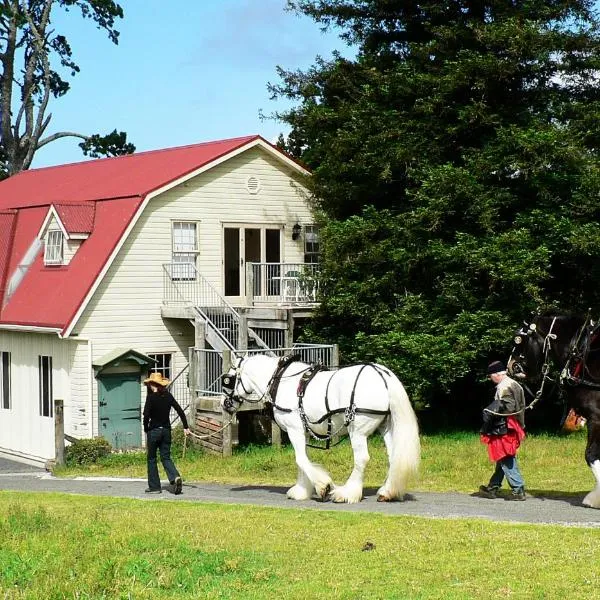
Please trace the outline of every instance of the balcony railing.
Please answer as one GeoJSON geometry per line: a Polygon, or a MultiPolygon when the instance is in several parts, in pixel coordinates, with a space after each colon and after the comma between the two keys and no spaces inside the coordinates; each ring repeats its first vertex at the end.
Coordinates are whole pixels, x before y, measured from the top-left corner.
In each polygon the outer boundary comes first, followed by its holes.
{"type": "Polygon", "coordinates": [[[274,303],[288,305],[309,305],[317,303],[318,289],[318,264],[294,263],[247,263],[246,281],[247,299],[249,305],[261,304],[265,303],[270,304],[274,303]]]}

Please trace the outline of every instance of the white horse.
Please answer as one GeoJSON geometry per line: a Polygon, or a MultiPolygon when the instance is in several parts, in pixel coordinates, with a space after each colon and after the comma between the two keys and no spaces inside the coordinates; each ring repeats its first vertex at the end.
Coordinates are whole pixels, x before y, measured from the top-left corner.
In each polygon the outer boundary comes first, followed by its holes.
{"type": "Polygon", "coordinates": [[[286,431],[294,449],[298,472],[296,484],[288,490],[287,497],[296,500],[310,499],[314,491],[323,501],[328,497],[335,502],[357,503],[363,498],[363,475],[369,459],[367,437],[380,428],[389,458],[389,469],[385,483],[377,492],[378,501],[403,500],[410,479],[417,475],[420,458],[420,440],[417,420],[405,389],[396,376],[383,366],[375,364],[356,365],[333,370],[312,370],[311,365],[286,357],[280,359],[259,354],[237,359],[229,372],[221,376],[224,394],[223,407],[232,413],[245,401],[256,402],[262,400],[272,403],[274,419],[281,429],[286,431]],[[306,448],[306,436],[328,441],[334,435],[346,431],[349,435],[354,455],[354,468],[343,486],[335,486],[328,472],[308,459],[306,448]]]}

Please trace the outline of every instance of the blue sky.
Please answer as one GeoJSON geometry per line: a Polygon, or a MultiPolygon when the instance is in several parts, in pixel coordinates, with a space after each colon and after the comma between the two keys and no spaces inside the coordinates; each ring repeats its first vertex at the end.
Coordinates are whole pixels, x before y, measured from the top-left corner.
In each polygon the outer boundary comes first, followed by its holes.
{"type": "MultiPolygon", "coordinates": [[[[267,89],[267,82],[277,82],[276,64],[290,70],[308,68],[318,55],[329,58],[335,48],[350,56],[350,51],[334,33],[323,34],[316,22],[284,11],[286,0],[120,0],[126,16],[116,25],[121,34],[119,44],[115,47],[91,20],[84,21],[75,10],[65,16],[55,15],[56,26],[66,34],[81,72],[69,80],[72,87],[66,96],[52,101],[49,110],[53,115],[48,133],[67,130],[82,133],[107,133],[115,129],[127,131],[130,140],[141,151],[259,133],[271,141],[287,129],[284,124],[260,119],[260,111],[268,114],[290,105],[281,101],[270,101],[267,89]]],[[[38,167],[85,160],[78,146],[78,138],[66,138],[47,145],[36,154],[33,167],[38,167]]]]}

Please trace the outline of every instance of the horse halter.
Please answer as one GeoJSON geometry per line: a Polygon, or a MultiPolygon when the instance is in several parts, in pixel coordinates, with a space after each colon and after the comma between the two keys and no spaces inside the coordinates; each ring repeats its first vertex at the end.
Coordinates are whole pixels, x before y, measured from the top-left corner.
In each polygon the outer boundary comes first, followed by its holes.
{"type": "Polygon", "coordinates": [[[250,393],[245,387],[241,375],[240,363],[241,365],[241,357],[238,363],[236,366],[232,366],[230,370],[221,376],[221,385],[225,398],[223,402],[223,408],[230,414],[236,412],[244,401],[235,392],[238,382],[246,394],[250,393]]]}
{"type": "Polygon", "coordinates": [[[525,340],[535,337],[542,340],[542,346],[543,362],[540,370],[541,380],[540,387],[534,395],[534,400],[526,407],[530,409],[541,399],[546,381],[552,378],[547,376],[550,369],[549,355],[551,348],[552,341],[557,340],[557,335],[552,331],[558,317],[554,317],[551,324],[548,332],[545,336],[538,331],[535,321],[530,324],[524,323],[524,327],[520,329],[514,339],[515,344],[508,361],[507,369],[509,376],[522,380],[526,379],[528,374],[523,366],[523,362],[528,360],[523,351],[525,340]]]}

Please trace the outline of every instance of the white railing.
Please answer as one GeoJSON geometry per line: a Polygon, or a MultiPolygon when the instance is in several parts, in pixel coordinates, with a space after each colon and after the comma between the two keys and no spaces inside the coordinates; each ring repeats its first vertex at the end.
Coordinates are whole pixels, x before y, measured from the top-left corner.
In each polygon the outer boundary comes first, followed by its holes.
{"type": "MultiPolygon", "coordinates": [[[[184,304],[190,306],[207,323],[207,336],[214,347],[234,349],[240,346],[240,326],[241,318],[239,314],[196,269],[194,265],[188,264],[184,265],[168,263],[163,265],[163,296],[165,304],[184,304]],[[215,335],[210,337],[211,332],[215,335]]],[[[260,347],[268,350],[268,347],[254,331],[248,328],[248,334],[256,343],[260,347]]]]}
{"type": "MultiPolygon", "coordinates": [[[[199,394],[205,396],[217,396],[222,395],[221,384],[221,376],[224,371],[224,353],[214,350],[191,347],[189,351],[190,367],[190,388],[199,394]]],[[[299,360],[309,363],[318,363],[328,367],[334,368],[339,366],[338,350],[337,345],[305,344],[296,344],[292,347],[273,349],[268,352],[272,355],[279,356],[294,354],[299,355],[299,360]]],[[[255,354],[268,353],[263,349],[252,349],[254,350],[230,352],[231,358],[255,354]]]]}
{"type": "Polygon", "coordinates": [[[258,303],[271,303],[291,305],[311,305],[317,303],[319,264],[295,263],[247,263],[246,282],[247,298],[249,306],[258,303]]]}

